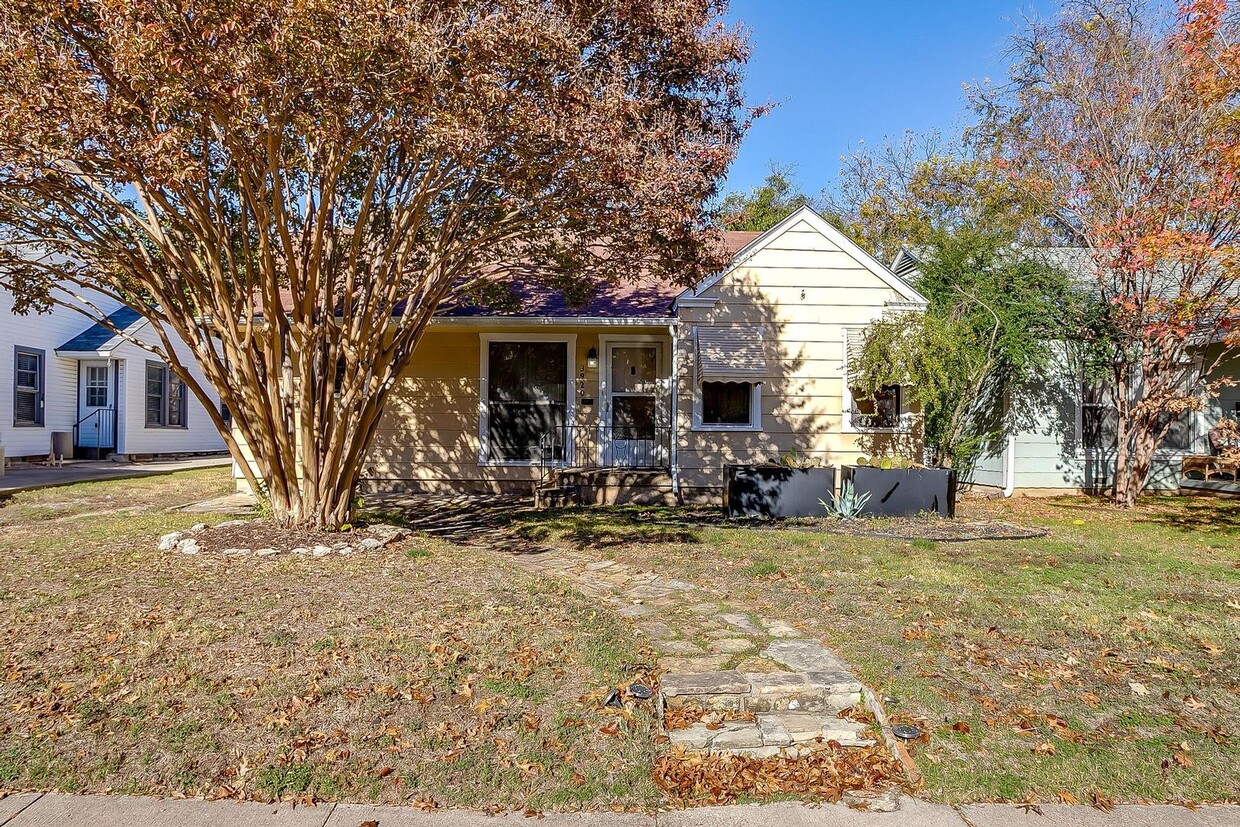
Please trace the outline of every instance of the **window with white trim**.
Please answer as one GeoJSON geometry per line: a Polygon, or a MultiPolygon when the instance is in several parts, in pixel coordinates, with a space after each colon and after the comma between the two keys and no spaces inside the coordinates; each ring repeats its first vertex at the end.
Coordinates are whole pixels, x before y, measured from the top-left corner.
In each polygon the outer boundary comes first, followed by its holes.
{"type": "Polygon", "coordinates": [[[908,429],[910,425],[904,409],[903,385],[895,384],[883,385],[871,394],[866,392],[852,382],[852,366],[860,359],[865,342],[866,328],[845,328],[844,333],[844,398],[845,430],[860,431],[891,431],[908,429]]]}
{"type": "Polygon", "coordinates": [[[693,329],[695,356],[692,420],[695,431],[760,431],[762,427],[762,382],[771,372],[762,328],[730,326],[704,326],[693,329]]]}
{"type": "Polygon", "coordinates": [[[754,402],[757,383],[743,382],[702,381],[700,388],[700,422],[702,426],[745,427],[753,427],[757,422],[754,402]]]}
{"type": "Polygon", "coordinates": [[[483,440],[485,461],[496,463],[534,463],[544,459],[562,459],[567,433],[569,394],[569,342],[537,340],[495,340],[484,341],[486,397],[483,440]],[[542,457],[549,450],[553,456],[542,457]]]}
{"type": "Polygon", "coordinates": [[[897,429],[901,424],[902,388],[898,385],[884,385],[871,395],[865,395],[860,389],[849,387],[852,400],[852,423],[854,427],[866,429],[897,429]]]}
{"type": "Polygon", "coordinates": [[[44,351],[20,346],[14,348],[14,398],[13,421],[14,427],[40,427],[44,425],[44,351]]]}
{"type": "Polygon", "coordinates": [[[166,364],[152,361],[146,361],[146,387],[145,426],[149,428],[159,427],[180,428],[187,428],[187,413],[188,395],[185,383],[173,373],[166,364]]]}

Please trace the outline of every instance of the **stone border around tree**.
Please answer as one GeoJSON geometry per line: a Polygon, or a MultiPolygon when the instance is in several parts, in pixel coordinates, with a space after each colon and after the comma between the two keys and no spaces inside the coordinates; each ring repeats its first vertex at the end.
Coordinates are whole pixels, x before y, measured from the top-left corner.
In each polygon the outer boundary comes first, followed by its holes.
{"type": "MultiPolygon", "coordinates": [[[[376,524],[365,527],[366,535],[351,542],[339,541],[331,545],[321,544],[284,549],[268,547],[254,549],[241,547],[224,549],[221,554],[227,557],[242,557],[246,556],[267,557],[288,554],[319,557],[335,554],[342,555],[378,551],[413,534],[410,530],[387,524],[376,524]]],[[[230,520],[212,526],[205,523],[198,523],[183,531],[175,531],[162,535],[159,539],[157,547],[159,551],[173,551],[192,556],[202,553],[203,549],[199,539],[202,535],[215,530],[261,523],[263,520],[230,520]]]]}

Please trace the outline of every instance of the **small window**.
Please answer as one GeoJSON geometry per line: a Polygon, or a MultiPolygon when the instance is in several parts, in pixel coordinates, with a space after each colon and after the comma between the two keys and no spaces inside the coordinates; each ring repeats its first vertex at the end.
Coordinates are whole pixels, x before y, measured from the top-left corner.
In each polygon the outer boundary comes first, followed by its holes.
{"type": "Polygon", "coordinates": [[[893,429],[900,425],[901,387],[897,385],[884,385],[870,397],[864,397],[858,389],[852,388],[850,390],[853,400],[853,425],[858,428],[893,429]]]}
{"type": "Polygon", "coordinates": [[[733,382],[705,381],[701,384],[701,425],[709,426],[753,427],[754,423],[754,399],[755,383],[747,382],[733,382]]]}
{"type": "Polygon", "coordinates": [[[1101,450],[1114,449],[1117,445],[1117,415],[1110,401],[1108,388],[1105,383],[1093,382],[1083,382],[1081,394],[1081,437],[1083,447],[1088,450],[1101,450]]]}
{"type": "Polygon", "coordinates": [[[87,407],[96,408],[107,407],[109,398],[109,378],[110,371],[107,366],[86,366],[86,398],[85,403],[87,407]]]}
{"type": "Polygon", "coordinates": [[[187,427],[187,409],[188,395],[185,383],[174,375],[166,365],[154,362],[146,362],[146,427],[172,427],[183,428],[187,427]]]}
{"type": "Polygon", "coordinates": [[[15,427],[39,427],[44,425],[44,351],[15,346],[14,377],[14,400],[13,421],[15,427]]]}

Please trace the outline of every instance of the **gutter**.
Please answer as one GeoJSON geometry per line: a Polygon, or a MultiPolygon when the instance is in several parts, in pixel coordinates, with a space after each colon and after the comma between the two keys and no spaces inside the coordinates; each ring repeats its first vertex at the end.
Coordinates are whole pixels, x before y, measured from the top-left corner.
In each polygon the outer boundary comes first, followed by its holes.
{"type": "Polygon", "coordinates": [[[680,485],[678,465],[677,444],[679,369],[679,357],[677,337],[677,325],[674,319],[668,325],[668,330],[671,343],[671,364],[669,456],[669,468],[673,493],[678,503],[680,500],[680,485]]]}
{"type": "Polygon", "coordinates": [[[1004,458],[1004,487],[1002,493],[1004,498],[1009,498],[1013,496],[1015,484],[1015,465],[1016,439],[1015,435],[1008,435],[1004,458]]]}

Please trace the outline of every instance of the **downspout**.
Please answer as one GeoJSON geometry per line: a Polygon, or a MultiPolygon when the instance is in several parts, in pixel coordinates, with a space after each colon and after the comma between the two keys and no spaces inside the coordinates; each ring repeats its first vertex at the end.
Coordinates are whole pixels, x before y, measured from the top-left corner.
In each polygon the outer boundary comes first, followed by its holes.
{"type": "Polygon", "coordinates": [[[1005,498],[1009,498],[1013,495],[1015,486],[1015,463],[1016,441],[1015,435],[1008,435],[1004,458],[1004,480],[1005,484],[1002,493],[1005,498]]]}
{"type": "Polygon", "coordinates": [[[678,396],[679,380],[679,359],[677,333],[677,322],[672,322],[668,327],[671,344],[671,378],[670,385],[669,466],[673,496],[680,502],[680,486],[677,451],[678,396]]]}

